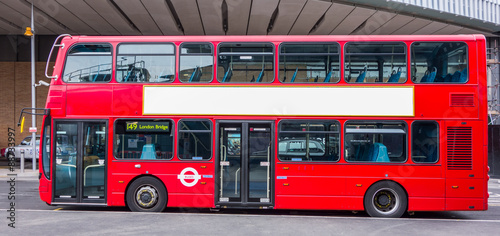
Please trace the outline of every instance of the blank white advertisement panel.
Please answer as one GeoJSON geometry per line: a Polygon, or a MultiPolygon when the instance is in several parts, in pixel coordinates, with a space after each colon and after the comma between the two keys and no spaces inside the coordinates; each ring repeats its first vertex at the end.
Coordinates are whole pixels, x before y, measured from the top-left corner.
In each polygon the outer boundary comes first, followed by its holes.
{"type": "Polygon", "coordinates": [[[285,86],[281,87],[219,86],[144,86],[143,115],[247,115],[256,116],[260,115],[267,116],[414,116],[414,96],[413,87],[299,87],[285,86]]]}

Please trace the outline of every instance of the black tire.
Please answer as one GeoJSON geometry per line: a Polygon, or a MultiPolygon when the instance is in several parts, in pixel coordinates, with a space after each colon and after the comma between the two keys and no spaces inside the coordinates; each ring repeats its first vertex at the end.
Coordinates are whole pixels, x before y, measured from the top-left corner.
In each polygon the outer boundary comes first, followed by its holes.
{"type": "Polygon", "coordinates": [[[167,192],[162,182],[155,178],[147,176],[149,177],[142,177],[134,181],[129,187],[126,194],[127,205],[131,211],[138,212],[161,212],[165,209],[167,202],[167,192]]]}
{"type": "Polygon", "coordinates": [[[364,206],[367,213],[372,217],[377,217],[398,218],[402,216],[407,209],[408,204],[407,195],[401,186],[394,182],[388,181],[381,181],[383,182],[378,182],[371,186],[367,191],[364,197],[364,206]]]}

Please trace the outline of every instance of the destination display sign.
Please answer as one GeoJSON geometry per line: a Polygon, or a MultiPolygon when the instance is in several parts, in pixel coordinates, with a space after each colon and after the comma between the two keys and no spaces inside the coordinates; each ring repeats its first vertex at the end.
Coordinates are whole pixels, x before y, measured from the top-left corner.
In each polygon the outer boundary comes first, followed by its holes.
{"type": "Polygon", "coordinates": [[[164,122],[144,121],[127,121],[126,124],[126,132],[141,132],[139,133],[146,132],[152,132],[169,133],[170,131],[170,122],[164,122]]]}

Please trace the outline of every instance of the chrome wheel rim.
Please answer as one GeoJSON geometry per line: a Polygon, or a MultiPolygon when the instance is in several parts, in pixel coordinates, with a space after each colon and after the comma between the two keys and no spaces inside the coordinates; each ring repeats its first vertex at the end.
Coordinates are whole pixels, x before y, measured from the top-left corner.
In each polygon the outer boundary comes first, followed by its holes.
{"type": "Polygon", "coordinates": [[[150,208],[154,206],[155,206],[158,200],[158,191],[154,187],[147,185],[148,186],[143,186],[139,187],[136,193],[136,201],[139,206],[143,208],[150,208]]]}
{"type": "Polygon", "coordinates": [[[376,191],[373,196],[373,205],[376,211],[381,214],[384,215],[389,215],[395,212],[399,209],[400,203],[399,194],[398,196],[397,192],[392,189],[388,188],[383,188],[376,191]]]}

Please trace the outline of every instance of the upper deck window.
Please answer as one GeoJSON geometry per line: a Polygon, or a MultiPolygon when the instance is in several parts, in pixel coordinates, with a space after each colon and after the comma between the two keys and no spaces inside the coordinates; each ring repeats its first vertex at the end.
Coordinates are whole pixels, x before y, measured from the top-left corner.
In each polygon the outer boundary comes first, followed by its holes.
{"type": "Polygon", "coordinates": [[[313,82],[323,83],[338,82],[340,76],[339,43],[319,43],[317,44],[285,44],[280,47],[279,77],[281,82],[300,83],[308,83],[313,82]]]}
{"type": "Polygon", "coordinates": [[[274,45],[269,43],[223,43],[219,45],[218,66],[218,80],[223,83],[231,83],[272,82],[274,79],[273,54],[274,45]]]}
{"type": "Polygon", "coordinates": [[[69,49],[63,74],[63,81],[68,82],[107,82],[111,80],[112,66],[112,53],[111,45],[107,44],[78,44],[69,49]]]}
{"type": "Polygon", "coordinates": [[[374,43],[376,42],[364,43],[348,43],[345,47],[345,81],[352,83],[405,83],[407,74],[406,69],[406,47],[404,43],[374,43]]]}
{"type": "Polygon", "coordinates": [[[213,52],[212,45],[208,43],[190,43],[181,45],[180,54],[180,68],[179,77],[180,81],[185,82],[209,82],[212,80],[213,68],[213,52]]]}
{"type": "Polygon", "coordinates": [[[467,45],[462,42],[414,42],[411,47],[411,57],[412,81],[416,83],[464,83],[468,81],[467,45]]]}
{"type": "Polygon", "coordinates": [[[166,44],[152,43],[150,44],[120,44],[118,47],[116,64],[116,80],[119,82],[132,82],[147,83],[172,82],[175,78],[175,48],[173,44],[166,44]]]}

